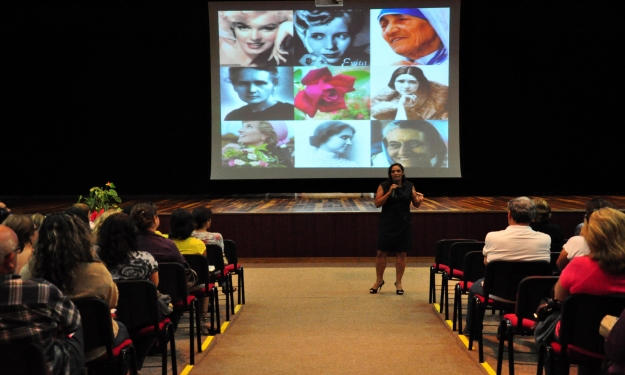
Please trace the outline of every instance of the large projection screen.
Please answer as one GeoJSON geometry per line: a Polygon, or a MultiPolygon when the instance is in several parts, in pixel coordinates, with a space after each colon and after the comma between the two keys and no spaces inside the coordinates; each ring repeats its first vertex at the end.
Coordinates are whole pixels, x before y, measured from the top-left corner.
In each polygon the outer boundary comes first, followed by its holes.
{"type": "Polygon", "coordinates": [[[208,2],[210,46],[211,180],[324,178],[377,178],[394,162],[402,163],[409,175],[422,178],[461,177],[459,143],[459,37],[460,1],[389,1],[381,2],[344,0],[343,6],[318,7],[312,0],[285,2],[208,2]]]}

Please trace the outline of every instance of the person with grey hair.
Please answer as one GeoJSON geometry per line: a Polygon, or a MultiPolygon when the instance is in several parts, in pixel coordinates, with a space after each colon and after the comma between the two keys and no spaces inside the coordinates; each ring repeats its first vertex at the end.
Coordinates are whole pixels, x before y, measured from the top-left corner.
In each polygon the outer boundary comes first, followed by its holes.
{"type": "Polygon", "coordinates": [[[82,374],[84,367],[83,334],[80,315],[78,310],[72,302],[56,287],[48,281],[41,279],[24,280],[15,273],[17,262],[17,256],[22,250],[17,236],[13,230],[4,225],[0,225],[0,332],[0,344],[10,344],[16,342],[32,342],[42,347],[50,375],[56,375],[60,374],[67,375],[82,374]]]}
{"type": "MultiPolygon", "coordinates": [[[[486,235],[483,252],[485,264],[494,260],[517,261],[541,261],[550,262],[550,252],[551,238],[547,234],[534,231],[529,225],[536,215],[536,207],[533,201],[527,197],[518,197],[509,201],[507,207],[507,216],[508,226],[505,230],[490,232],[486,235]]],[[[484,295],[483,278],[476,281],[470,289],[469,294],[469,301],[477,294],[484,295]]],[[[469,335],[471,328],[471,324],[474,312],[469,303],[464,334],[469,335]]]]}
{"type": "Polygon", "coordinates": [[[371,166],[375,168],[380,167],[386,167],[394,163],[400,163],[407,168],[446,168],[448,165],[447,161],[448,155],[448,148],[443,138],[439,132],[430,122],[422,120],[408,121],[393,121],[386,124],[382,131],[382,151],[371,156],[371,166]]]}

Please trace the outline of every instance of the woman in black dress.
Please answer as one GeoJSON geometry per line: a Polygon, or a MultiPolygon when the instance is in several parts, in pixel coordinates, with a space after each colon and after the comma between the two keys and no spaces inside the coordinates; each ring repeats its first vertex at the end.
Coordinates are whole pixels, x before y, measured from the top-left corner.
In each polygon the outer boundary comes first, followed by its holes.
{"type": "Polygon", "coordinates": [[[412,235],[410,207],[411,202],[416,208],[420,206],[424,198],[423,194],[416,192],[413,184],[405,180],[403,165],[395,163],[388,168],[388,179],[379,185],[375,199],[375,207],[382,207],[381,216],[379,222],[376,264],[376,281],[370,291],[371,295],[377,293],[384,284],[383,277],[387,262],[387,252],[395,252],[397,257],[396,264],[396,291],[397,295],[403,295],[402,278],[406,264],[406,252],[412,248],[412,235]]]}

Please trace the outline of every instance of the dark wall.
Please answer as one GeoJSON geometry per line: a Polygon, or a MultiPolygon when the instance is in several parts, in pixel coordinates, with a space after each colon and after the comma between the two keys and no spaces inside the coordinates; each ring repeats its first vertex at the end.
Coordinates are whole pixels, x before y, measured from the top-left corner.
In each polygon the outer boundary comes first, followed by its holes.
{"type": "MultiPolygon", "coordinates": [[[[40,3],[20,2],[4,12],[8,20],[0,25],[8,47],[3,54],[3,122],[0,135],[2,162],[0,195],[53,194],[83,195],[89,187],[113,181],[121,194],[214,194],[339,191],[348,192],[374,191],[381,179],[246,181],[209,181],[209,100],[207,4],[201,1],[139,2],[88,1],[40,3]]],[[[623,194],[623,187],[613,182],[622,161],[621,117],[625,35],[622,19],[625,1],[488,1],[466,0],[462,2],[460,62],[460,101],[462,179],[413,179],[426,195],[468,195],[623,194]]]]}
{"type": "MultiPolygon", "coordinates": [[[[238,253],[241,258],[337,257],[371,257],[376,253],[378,213],[320,213],[313,214],[220,214],[210,228],[228,239],[236,240],[238,253]]],[[[507,221],[505,212],[440,213],[426,212],[412,213],[413,241],[412,251],[408,252],[408,256],[427,257],[435,256],[436,243],[441,239],[466,238],[483,241],[488,232],[505,229],[507,221]]],[[[555,212],[552,221],[560,225],[566,238],[572,236],[576,225],[583,220],[583,212],[555,212]]],[[[162,215],[159,230],[166,234],[169,230],[169,216],[162,215]]]]}

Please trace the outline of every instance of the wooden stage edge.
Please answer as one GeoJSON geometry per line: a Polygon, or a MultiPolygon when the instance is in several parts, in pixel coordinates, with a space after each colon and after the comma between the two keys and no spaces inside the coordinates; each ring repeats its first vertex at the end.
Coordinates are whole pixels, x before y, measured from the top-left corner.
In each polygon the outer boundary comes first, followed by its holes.
{"type": "MultiPolygon", "coordinates": [[[[316,214],[379,213],[380,209],[375,207],[372,193],[332,193],[300,194],[275,194],[235,196],[223,197],[188,195],[120,195],[123,201],[121,207],[126,208],[138,203],[152,202],[158,207],[159,215],[168,215],[178,208],[193,209],[197,207],[209,207],[216,215],[225,214],[316,214]]],[[[500,213],[505,212],[508,201],[514,197],[508,196],[485,196],[427,197],[419,209],[412,208],[412,213],[500,213]]],[[[16,213],[25,214],[40,213],[47,214],[62,211],[77,201],[78,196],[0,196],[1,200],[16,213]]],[[[585,203],[594,196],[538,196],[549,202],[554,212],[584,213],[585,203]]],[[[625,195],[620,196],[602,196],[617,208],[625,210],[625,195]]]]}
{"type": "MultiPolygon", "coordinates": [[[[147,196],[126,196],[122,195],[122,208],[127,209],[137,203],[153,202],[157,207],[160,219],[159,231],[168,233],[171,214],[177,207],[191,210],[197,207],[209,207],[214,214],[210,230],[236,242],[239,258],[244,265],[263,267],[320,266],[373,266],[377,246],[377,234],[380,209],[375,207],[372,196],[317,196],[303,197],[247,196],[229,197],[153,195],[147,196]]],[[[427,197],[419,209],[412,209],[409,222],[413,233],[413,248],[408,253],[408,263],[423,264],[431,263],[434,256],[437,242],[442,239],[471,239],[483,241],[488,232],[502,230],[507,226],[506,205],[512,197],[506,196],[490,197],[427,197]]],[[[577,225],[583,221],[585,204],[592,196],[540,196],[549,202],[552,208],[552,221],[561,226],[565,238],[572,236],[577,225]]],[[[46,214],[63,211],[77,200],[77,196],[65,197],[9,197],[1,196],[1,200],[17,214],[41,213],[46,214]]],[[[625,196],[603,196],[618,209],[625,209],[625,196]]],[[[389,256],[389,263],[395,263],[394,256],[389,256]]]]}

